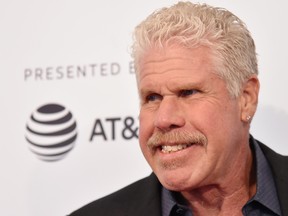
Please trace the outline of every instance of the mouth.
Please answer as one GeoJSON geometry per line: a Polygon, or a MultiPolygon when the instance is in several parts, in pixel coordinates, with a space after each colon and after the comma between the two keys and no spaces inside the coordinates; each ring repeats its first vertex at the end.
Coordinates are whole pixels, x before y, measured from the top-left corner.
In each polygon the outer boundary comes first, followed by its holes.
{"type": "Polygon", "coordinates": [[[203,134],[199,132],[195,132],[193,133],[185,131],[177,132],[173,131],[168,133],[157,132],[157,131],[147,140],[147,145],[150,149],[152,153],[161,152],[162,154],[166,154],[175,153],[183,151],[184,152],[188,151],[187,148],[192,148],[192,146],[206,146],[208,142],[207,138],[203,134]]]}
{"type": "Polygon", "coordinates": [[[177,145],[164,145],[160,146],[161,152],[166,154],[177,152],[187,148],[193,145],[191,144],[181,144],[177,145]]]}

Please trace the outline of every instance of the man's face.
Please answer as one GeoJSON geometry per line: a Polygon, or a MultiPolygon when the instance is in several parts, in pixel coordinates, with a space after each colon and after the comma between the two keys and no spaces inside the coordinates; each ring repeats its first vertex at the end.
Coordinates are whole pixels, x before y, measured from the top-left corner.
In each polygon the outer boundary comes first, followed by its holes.
{"type": "Polygon", "coordinates": [[[144,156],[162,184],[169,189],[179,191],[184,191],[211,184],[220,184],[241,159],[241,151],[247,143],[247,132],[243,127],[241,120],[241,107],[240,99],[231,97],[227,90],[225,82],[215,74],[213,63],[210,57],[209,49],[202,47],[192,50],[175,48],[167,48],[163,51],[150,50],[142,59],[140,63],[139,88],[141,100],[140,121],[140,145],[144,156]]]}

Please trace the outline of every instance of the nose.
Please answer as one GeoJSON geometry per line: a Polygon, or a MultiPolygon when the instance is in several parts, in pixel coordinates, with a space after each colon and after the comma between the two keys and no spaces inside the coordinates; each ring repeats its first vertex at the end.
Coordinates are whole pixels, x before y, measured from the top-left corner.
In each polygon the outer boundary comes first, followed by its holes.
{"type": "Polygon", "coordinates": [[[163,98],[159,106],[155,116],[154,122],[154,126],[160,130],[163,131],[169,131],[175,128],[179,128],[185,125],[185,119],[183,115],[183,111],[181,110],[181,106],[177,100],[177,98],[171,97],[167,97],[163,98]]]}

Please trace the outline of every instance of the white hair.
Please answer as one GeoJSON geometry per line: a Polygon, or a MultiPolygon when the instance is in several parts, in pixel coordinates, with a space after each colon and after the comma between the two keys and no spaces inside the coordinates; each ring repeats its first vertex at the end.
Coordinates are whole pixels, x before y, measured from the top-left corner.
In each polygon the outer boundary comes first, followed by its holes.
{"type": "Polygon", "coordinates": [[[165,46],[178,45],[191,49],[201,46],[210,48],[216,71],[226,82],[228,91],[232,96],[237,97],[240,93],[243,82],[251,76],[258,73],[258,69],[257,60],[254,42],[248,30],[243,22],[236,16],[227,10],[222,8],[213,7],[206,4],[194,4],[190,2],[180,2],[168,8],[163,8],[151,14],[147,19],[142,22],[135,28],[134,37],[134,42],[132,46],[132,56],[134,59],[137,81],[139,76],[139,61],[143,55],[152,48],[160,48],[165,46]]]}

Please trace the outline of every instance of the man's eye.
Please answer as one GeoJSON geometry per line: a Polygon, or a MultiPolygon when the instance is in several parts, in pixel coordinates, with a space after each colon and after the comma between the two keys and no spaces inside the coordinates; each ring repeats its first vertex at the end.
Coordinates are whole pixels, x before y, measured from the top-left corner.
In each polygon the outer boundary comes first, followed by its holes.
{"type": "Polygon", "coordinates": [[[180,97],[184,97],[192,95],[198,93],[199,91],[195,89],[190,89],[188,90],[181,90],[179,94],[180,97]]]}
{"type": "Polygon", "coordinates": [[[158,94],[150,94],[146,97],[146,101],[148,102],[152,102],[157,100],[161,100],[162,96],[158,94]]]}

